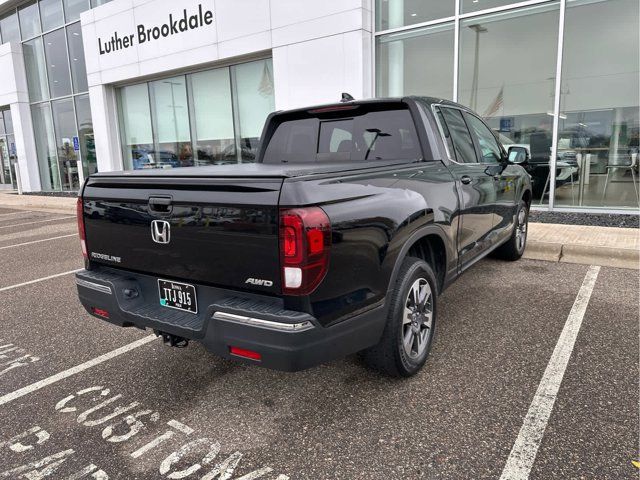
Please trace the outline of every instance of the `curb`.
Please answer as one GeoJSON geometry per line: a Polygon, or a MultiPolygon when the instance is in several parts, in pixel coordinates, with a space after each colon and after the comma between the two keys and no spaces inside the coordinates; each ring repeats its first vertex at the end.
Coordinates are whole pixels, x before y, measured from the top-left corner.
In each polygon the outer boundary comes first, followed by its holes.
{"type": "Polygon", "coordinates": [[[528,241],[527,245],[523,258],[537,260],[605,266],[618,268],[633,269],[640,269],[640,251],[635,249],[619,248],[615,248],[599,245],[587,245],[565,244],[535,241],[528,241]]]}

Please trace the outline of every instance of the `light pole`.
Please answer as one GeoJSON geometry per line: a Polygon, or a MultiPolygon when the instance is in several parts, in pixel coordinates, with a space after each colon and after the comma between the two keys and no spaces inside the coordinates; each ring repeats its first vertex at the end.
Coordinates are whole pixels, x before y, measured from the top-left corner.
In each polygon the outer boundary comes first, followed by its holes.
{"type": "Polygon", "coordinates": [[[174,130],[176,146],[177,151],[179,141],[178,136],[178,131],[176,111],[177,108],[182,108],[181,106],[179,107],[175,104],[174,86],[182,86],[183,84],[179,82],[163,81],[163,83],[170,85],[171,91],[171,106],[173,110],[173,116],[174,130]]]}
{"type": "Polygon", "coordinates": [[[471,109],[475,111],[477,107],[478,86],[479,66],[479,51],[480,33],[485,33],[489,30],[480,24],[475,24],[468,27],[476,32],[475,43],[474,66],[472,83],[471,88],[471,95],[469,105],[471,109]]]}

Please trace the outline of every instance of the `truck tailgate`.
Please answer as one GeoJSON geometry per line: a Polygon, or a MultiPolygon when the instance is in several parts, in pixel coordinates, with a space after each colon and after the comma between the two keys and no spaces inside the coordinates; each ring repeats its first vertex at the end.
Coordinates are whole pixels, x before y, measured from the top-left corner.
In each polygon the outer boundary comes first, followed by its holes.
{"type": "Polygon", "coordinates": [[[89,179],[82,193],[88,254],[92,262],[175,280],[185,279],[189,282],[275,293],[280,292],[278,229],[278,202],[283,177],[235,178],[192,178],[163,176],[134,178],[101,176],[89,179]]]}

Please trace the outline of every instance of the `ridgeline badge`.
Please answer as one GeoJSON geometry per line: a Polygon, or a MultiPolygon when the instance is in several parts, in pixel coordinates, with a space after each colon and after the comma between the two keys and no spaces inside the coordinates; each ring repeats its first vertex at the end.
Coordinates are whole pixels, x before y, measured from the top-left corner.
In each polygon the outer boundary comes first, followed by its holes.
{"type": "Polygon", "coordinates": [[[128,48],[134,45],[136,40],[141,45],[152,40],[157,40],[162,37],[166,37],[208,26],[213,24],[213,12],[210,10],[203,10],[202,4],[198,4],[198,12],[189,15],[188,9],[184,9],[181,17],[174,17],[173,14],[169,14],[168,22],[158,26],[148,27],[143,24],[137,25],[136,34],[132,34],[121,36],[116,32],[107,40],[103,42],[101,38],[98,38],[99,53],[102,55],[128,48]]]}

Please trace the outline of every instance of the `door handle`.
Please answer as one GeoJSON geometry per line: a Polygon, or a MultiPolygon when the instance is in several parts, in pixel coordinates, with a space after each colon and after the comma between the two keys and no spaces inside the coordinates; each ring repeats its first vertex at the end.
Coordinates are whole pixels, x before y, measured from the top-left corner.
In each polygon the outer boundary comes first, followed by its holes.
{"type": "Polygon", "coordinates": [[[470,184],[472,182],[472,178],[468,175],[463,175],[460,180],[461,180],[462,183],[466,185],[470,184]]]}

